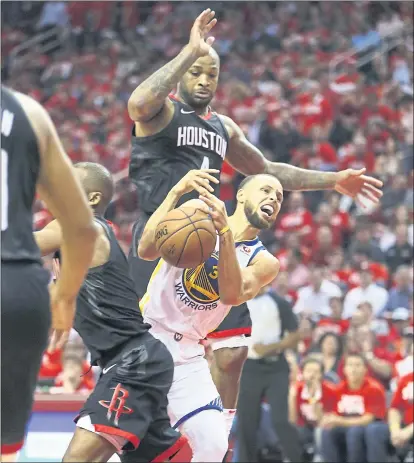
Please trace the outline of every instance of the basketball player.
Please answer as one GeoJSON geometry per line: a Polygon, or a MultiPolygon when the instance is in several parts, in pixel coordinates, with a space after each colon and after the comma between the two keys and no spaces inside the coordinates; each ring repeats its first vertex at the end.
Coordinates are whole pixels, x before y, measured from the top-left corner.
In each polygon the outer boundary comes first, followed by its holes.
{"type": "MultiPolygon", "coordinates": [[[[133,92],[128,102],[129,115],[134,122],[132,134],[132,151],[130,163],[130,178],[136,184],[140,207],[139,217],[133,228],[133,240],[130,253],[130,269],[140,298],[145,292],[149,278],[157,263],[144,263],[137,254],[138,244],[147,221],[164,199],[173,185],[192,169],[221,169],[224,158],[238,171],[246,175],[266,173],[277,177],[285,190],[315,190],[332,189],[357,199],[362,196],[377,202],[382,194],[379,188],[383,185],[380,181],[364,175],[365,169],[336,172],[309,171],[285,164],[268,161],[258,149],[248,142],[242,131],[229,117],[213,112],[209,106],[218,85],[220,62],[218,55],[212,48],[213,37],[205,38],[216,23],[214,10],[206,9],[196,20],[191,30],[189,42],[176,57],[141,83],[133,92]],[[175,96],[169,94],[177,87],[177,92],[175,96]]],[[[230,429],[234,415],[241,371],[247,352],[245,336],[251,333],[251,321],[246,304],[242,309],[234,308],[213,335],[215,352],[212,371],[226,410],[230,429]]],[[[196,196],[189,194],[180,199],[182,203],[196,196]]],[[[219,197],[219,185],[214,184],[214,194],[219,197]]]]}
{"type": "Polygon", "coordinates": [[[64,152],[54,126],[46,111],[36,102],[29,97],[1,86],[1,227],[1,334],[2,338],[1,383],[2,408],[1,419],[1,461],[15,461],[17,452],[23,446],[26,424],[30,416],[37,377],[43,352],[47,344],[51,313],[48,286],[51,275],[42,267],[41,257],[32,234],[33,224],[32,208],[37,188],[41,197],[62,227],[62,249],[64,257],[61,280],[52,293],[52,326],[55,330],[55,340],[59,342],[58,336],[72,326],[76,296],[91,260],[96,233],[91,214],[69,160],[64,152]]]}
{"type": "Polygon", "coordinates": [[[201,201],[197,199],[189,201],[211,215],[218,234],[216,249],[205,263],[193,269],[182,269],[174,267],[161,259],[151,278],[147,291],[140,303],[145,319],[152,327],[150,332],[167,346],[172,354],[175,363],[174,378],[168,397],[170,418],[174,427],[180,429],[189,440],[193,453],[193,462],[222,462],[228,447],[228,435],[219,394],[213,380],[200,342],[221,323],[231,306],[236,306],[255,297],[261,288],[273,281],[279,270],[279,261],[266,250],[257,237],[259,230],[271,227],[280,209],[283,198],[283,192],[280,182],[273,176],[267,174],[248,177],[241,183],[237,196],[237,207],[234,215],[228,219],[224,204],[212,194],[213,189],[210,183],[216,183],[213,170],[195,170],[189,172],[170,192],[148,221],[139,244],[138,253],[142,259],[154,260],[160,257],[155,245],[155,232],[158,224],[179,202],[181,197],[194,189],[200,196],[201,201]]]}
{"type": "MultiPolygon", "coordinates": [[[[93,163],[78,163],[75,168],[95,217],[98,234],[90,269],[78,296],[74,327],[82,338],[91,355],[91,364],[102,367],[102,373],[95,387],[76,420],[77,425],[75,433],[63,459],[66,462],[106,462],[114,453],[126,451],[139,447],[135,455],[136,462],[164,461],[182,449],[187,440],[171,427],[167,412],[167,394],[173,378],[173,363],[171,355],[163,344],[148,333],[149,325],[143,322],[132,280],[130,279],[128,263],[111,227],[103,217],[106,209],[112,198],[114,188],[111,174],[103,166],[93,163]]],[[[43,255],[55,252],[61,248],[61,227],[55,220],[34,235],[43,255]]]]}

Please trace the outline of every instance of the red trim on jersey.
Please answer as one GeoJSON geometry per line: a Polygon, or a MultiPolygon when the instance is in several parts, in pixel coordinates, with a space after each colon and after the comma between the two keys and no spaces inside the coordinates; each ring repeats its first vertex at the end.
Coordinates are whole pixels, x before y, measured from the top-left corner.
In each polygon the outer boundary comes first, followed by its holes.
{"type": "Polygon", "coordinates": [[[93,424],[95,431],[108,434],[118,436],[127,439],[133,445],[135,450],[139,445],[140,441],[140,440],[137,436],[133,434],[114,427],[103,425],[97,424],[93,424]]]}
{"type": "MultiPolygon", "coordinates": [[[[199,115],[197,116],[204,120],[208,120],[212,117],[212,113],[210,107],[208,107],[208,112],[205,116],[199,115]]],[[[169,94],[169,97],[174,100],[178,102],[179,102],[183,103],[173,94],[169,94]]],[[[185,102],[184,104],[186,104],[185,102]]]]}
{"type": "Polygon", "coordinates": [[[17,452],[22,448],[24,444],[24,440],[20,442],[13,444],[2,444],[1,447],[1,454],[12,454],[17,452]]]}
{"type": "MultiPolygon", "coordinates": [[[[153,463],[160,463],[165,461],[171,457],[177,452],[186,446],[190,448],[189,445],[187,438],[183,436],[181,436],[172,446],[163,452],[150,462],[153,463]]],[[[191,461],[189,460],[185,460],[181,459],[180,461],[191,461]]]]}
{"type": "Polygon", "coordinates": [[[209,339],[213,339],[229,337],[243,335],[251,335],[252,330],[251,327],[244,327],[240,328],[237,328],[229,329],[221,331],[216,331],[208,334],[207,338],[209,339]]]}

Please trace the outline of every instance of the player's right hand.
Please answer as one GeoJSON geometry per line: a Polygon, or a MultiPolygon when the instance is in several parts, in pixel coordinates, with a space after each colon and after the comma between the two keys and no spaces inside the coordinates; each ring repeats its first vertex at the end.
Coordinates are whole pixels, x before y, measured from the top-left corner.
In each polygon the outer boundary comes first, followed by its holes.
{"type": "Polygon", "coordinates": [[[191,170],[173,187],[172,191],[179,196],[181,196],[194,190],[198,192],[200,195],[204,195],[208,192],[214,192],[213,188],[210,184],[210,182],[218,184],[219,182],[218,178],[214,177],[213,174],[218,174],[221,172],[216,169],[201,169],[199,170],[191,170]]]}
{"type": "Polygon", "coordinates": [[[52,323],[52,331],[47,352],[52,352],[58,349],[62,349],[67,342],[71,328],[72,328],[76,309],[76,299],[69,299],[65,296],[63,291],[61,290],[59,282],[49,286],[52,323]]]}
{"type": "Polygon", "coordinates": [[[215,39],[214,37],[209,37],[205,39],[206,36],[215,25],[217,23],[217,19],[214,18],[215,12],[208,8],[199,15],[195,21],[190,33],[190,39],[188,45],[193,53],[197,56],[201,57],[209,54],[210,49],[215,39]]]}

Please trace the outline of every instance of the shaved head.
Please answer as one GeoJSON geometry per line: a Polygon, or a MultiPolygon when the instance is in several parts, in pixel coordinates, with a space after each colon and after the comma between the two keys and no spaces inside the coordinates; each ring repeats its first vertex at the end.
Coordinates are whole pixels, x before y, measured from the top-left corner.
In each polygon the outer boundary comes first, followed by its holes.
{"type": "Polygon", "coordinates": [[[195,109],[200,110],[206,109],[214,96],[217,88],[220,68],[220,59],[216,50],[210,48],[209,54],[198,58],[190,67],[179,82],[178,89],[178,93],[180,97],[186,104],[195,109]]]}
{"type": "Polygon", "coordinates": [[[88,199],[91,206],[98,214],[103,214],[112,199],[114,191],[114,185],[111,173],[103,166],[99,164],[90,162],[82,162],[76,164],[75,167],[80,173],[79,177],[84,190],[88,196],[88,199]]]}

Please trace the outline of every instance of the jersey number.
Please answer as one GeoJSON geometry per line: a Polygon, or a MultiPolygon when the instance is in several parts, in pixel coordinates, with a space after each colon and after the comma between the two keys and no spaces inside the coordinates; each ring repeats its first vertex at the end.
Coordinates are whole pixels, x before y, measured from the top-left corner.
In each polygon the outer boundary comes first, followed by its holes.
{"type": "Polygon", "coordinates": [[[203,161],[201,165],[200,169],[209,169],[209,158],[206,156],[204,156],[203,159],[203,161]]]}
{"type": "Polygon", "coordinates": [[[1,231],[5,231],[8,227],[8,204],[9,200],[8,195],[8,155],[6,151],[2,149],[1,152],[1,231]]]}

